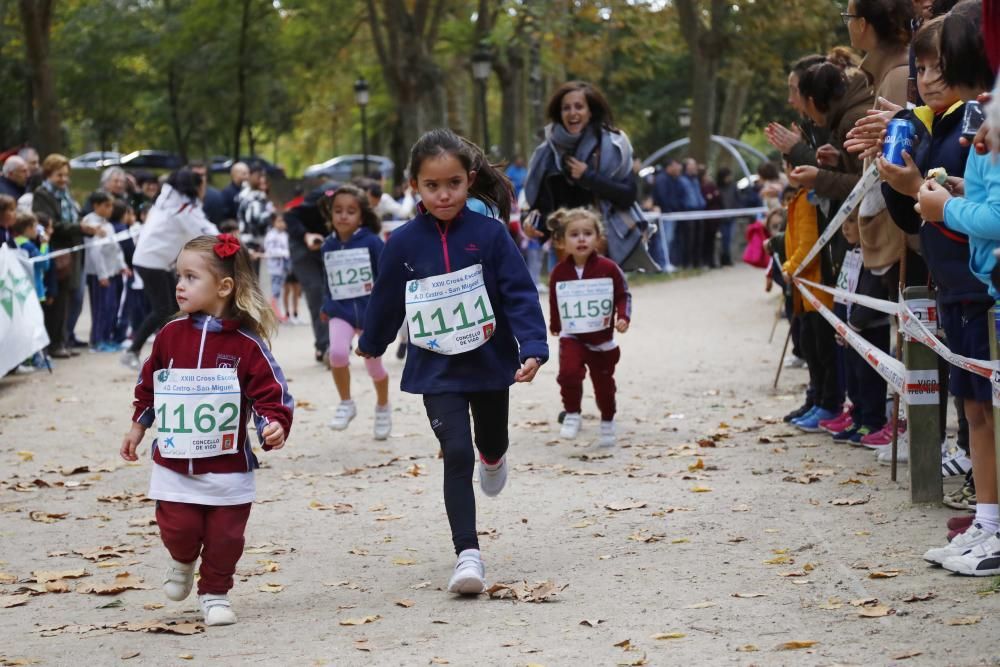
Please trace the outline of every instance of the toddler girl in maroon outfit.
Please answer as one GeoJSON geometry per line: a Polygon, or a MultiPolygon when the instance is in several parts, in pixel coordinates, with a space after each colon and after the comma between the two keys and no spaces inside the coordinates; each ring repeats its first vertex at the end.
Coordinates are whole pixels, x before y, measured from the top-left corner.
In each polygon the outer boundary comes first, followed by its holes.
{"type": "Polygon", "coordinates": [[[595,213],[587,209],[559,209],[549,217],[548,226],[552,230],[554,242],[566,252],[566,257],[551,272],[549,290],[551,332],[560,337],[558,381],[566,413],[560,433],[561,438],[571,439],[577,437],[581,424],[581,405],[584,379],[589,368],[601,419],[599,446],[615,446],[616,387],[614,377],[614,369],[620,358],[620,351],[614,337],[614,329],[623,334],[628,330],[631,317],[631,299],[624,273],[615,262],[598,254],[598,246],[604,235],[602,223],[595,213]]]}
{"type": "Polygon", "coordinates": [[[170,557],[163,587],[169,600],[184,600],[192,590],[196,561],[201,557],[198,593],[206,625],[227,625],[237,622],[227,595],[233,584],[233,575],[244,548],[244,531],[255,495],[254,469],[258,467],[246,424],[250,416],[265,451],[283,447],[292,422],[293,402],[282,373],[264,341],[275,328],[275,314],[261,292],[247,252],[233,235],[216,236],[200,236],[188,242],[177,257],[176,299],[183,315],[165,325],[157,334],[150,357],[143,364],[135,392],[133,424],[122,443],[120,453],[125,460],[137,461],[136,450],[148,428],[156,423],[158,437],[152,444],[153,461],[149,497],[156,500],[156,520],[170,557]]]}

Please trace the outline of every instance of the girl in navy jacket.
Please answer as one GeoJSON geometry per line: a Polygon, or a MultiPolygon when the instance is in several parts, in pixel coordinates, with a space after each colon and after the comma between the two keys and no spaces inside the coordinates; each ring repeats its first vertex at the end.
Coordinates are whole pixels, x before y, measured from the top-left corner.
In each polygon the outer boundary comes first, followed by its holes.
{"type": "MultiPolygon", "coordinates": [[[[324,265],[324,301],[320,317],[329,323],[329,354],[333,379],[341,400],[329,427],[343,431],[358,412],[351,396],[349,361],[353,336],[362,329],[381,254],[384,244],[378,235],[381,225],[364,192],[353,185],[345,185],[325,193],[318,202],[320,213],[333,230],[321,247],[324,265]]],[[[388,375],[379,357],[365,359],[366,369],[375,386],[376,396],[374,434],[375,440],[385,440],[391,432],[391,409],[388,402],[388,375]]]]}
{"type": "Polygon", "coordinates": [[[545,326],[535,285],[505,225],[466,208],[469,196],[481,199],[507,220],[513,195],[509,180],[488,162],[479,148],[445,128],[426,132],[412,148],[410,163],[411,185],[423,198],[417,216],[394,232],[383,253],[357,353],[365,357],[379,357],[394,340],[405,317],[409,330],[408,350],[401,383],[402,391],[422,394],[425,408],[444,455],[444,499],[458,559],[447,590],[454,593],[476,595],[485,590],[485,572],[480,553],[475,521],[475,499],[471,482],[474,464],[473,434],[469,419],[470,409],[480,458],[480,486],[486,495],[495,496],[503,489],[507,476],[509,386],[515,382],[530,382],[548,357],[545,326]]]}

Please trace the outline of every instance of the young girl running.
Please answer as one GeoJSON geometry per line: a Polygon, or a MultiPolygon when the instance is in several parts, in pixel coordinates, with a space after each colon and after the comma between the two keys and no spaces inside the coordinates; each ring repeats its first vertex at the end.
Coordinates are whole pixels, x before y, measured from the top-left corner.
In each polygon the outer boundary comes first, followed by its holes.
{"type": "Polygon", "coordinates": [[[394,232],[383,253],[362,336],[358,343],[358,355],[378,358],[394,340],[405,317],[410,332],[401,390],[422,395],[429,422],[440,443],[444,458],[444,499],[458,561],[448,586],[449,592],[476,595],[485,589],[485,573],[477,538],[472,477],[474,462],[473,436],[469,419],[470,409],[480,456],[480,487],[488,497],[501,493],[507,478],[509,386],[515,382],[530,382],[548,357],[545,326],[534,283],[505,225],[466,208],[468,197],[478,197],[508,220],[513,197],[509,179],[487,161],[479,148],[445,128],[425,133],[412,148],[409,169],[412,187],[423,197],[417,216],[394,232]]]}
{"type": "Polygon", "coordinates": [[[554,242],[564,250],[567,257],[552,270],[549,287],[550,331],[559,337],[559,369],[558,380],[566,413],[560,432],[561,438],[574,439],[581,427],[581,404],[584,378],[589,368],[601,419],[599,447],[615,446],[616,387],[614,377],[614,369],[620,358],[620,350],[614,338],[614,330],[623,333],[628,330],[631,316],[631,298],[624,274],[616,263],[598,254],[597,248],[604,235],[600,219],[588,209],[558,209],[547,221],[554,242]]]}
{"type": "MultiPolygon", "coordinates": [[[[351,382],[349,362],[353,337],[364,325],[366,311],[384,244],[379,236],[381,224],[363,191],[353,185],[345,185],[327,192],[318,202],[320,212],[333,231],[322,245],[325,280],[325,296],[321,317],[328,321],[330,339],[329,354],[333,379],[341,400],[329,425],[336,430],[344,430],[358,413],[351,395],[351,382]]],[[[388,402],[388,376],[380,358],[365,359],[365,366],[377,392],[374,422],[374,439],[385,440],[391,432],[391,409],[388,402]]]]}
{"type": "Polygon", "coordinates": [[[264,341],[275,326],[275,316],[259,287],[247,253],[235,236],[199,236],[187,242],[177,258],[176,300],[184,315],[165,325],[157,334],[150,357],[144,362],[135,392],[133,423],[119,450],[124,460],[137,461],[136,451],[147,429],[156,424],[158,437],[153,443],[153,462],[149,497],[156,500],[156,520],[169,557],[163,588],[168,599],[184,600],[192,589],[196,560],[201,557],[198,594],[206,625],[225,625],[237,622],[227,594],[233,585],[233,575],[244,548],[244,531],[255,495],[254,469],[258,467],[246,425],[250,416],[265,451],[283,447],[292,422],[293,403],[282,373],[264,341]]]}

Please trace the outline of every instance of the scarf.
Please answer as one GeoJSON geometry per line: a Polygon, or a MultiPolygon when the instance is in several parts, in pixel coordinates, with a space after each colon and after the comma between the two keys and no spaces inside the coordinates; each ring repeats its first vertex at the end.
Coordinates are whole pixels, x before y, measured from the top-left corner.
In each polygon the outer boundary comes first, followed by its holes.
{"type": "Polygon", "coordinates": [[[42,187],[55,196],[60,205],[61,210],[60,214],[62,222],[72,224],[77,222],[79,217],[79,211],[76,203],[72,198],[67,188],[56,188],[50,181],[46,180],[42,182],[42,187]]]}

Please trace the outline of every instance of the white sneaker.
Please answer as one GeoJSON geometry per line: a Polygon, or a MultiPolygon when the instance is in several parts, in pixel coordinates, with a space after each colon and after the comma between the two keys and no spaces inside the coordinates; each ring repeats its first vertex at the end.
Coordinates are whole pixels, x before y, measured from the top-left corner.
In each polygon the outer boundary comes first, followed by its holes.
{"type": "Polygon", "coordinates": [[[137,354],[130,351],[125,351],[120,358],[120,363],[125,366],[131,369],[136,370],[140,367],[140,362],[137,354]]]}
{"type": "Polygon", "coordinates": [[[966,532],[955,536],[947,546],[929,549],[923,556],[924,560],[941,566],[948,559],[961,556],[975,547],[989,540],[994,534],[983,530],[979,523],[975,523],[966,532]]]}
{"type": "Polygon", "coordinates": [[[355,418],[357,411],[354,401],[343,401],[337,405],[334,418],[329,423],[330,428],[337,430],[342,430],[346,429],[351,421],[355,418]]]}
{"type": "Polygon", "coordinates": [[[480,595],[485,589],[485,570],[479,549],[466,549],[459,554],[454,571],[448,585],[448,592],[464,595],[480,595]]]}
{"type": "Polygon", "coordinates": [[[174,601],[181,601],[187,598],[191,591],[193,585],[196,562],[184,564],[171,558],[168,561],[168,567],[164,576],[163,587],[164,592],[167,598],[174,601]]]}
{"type": "Polygon", "coordinates": [[[945,569],[960,574],[970,576],[991,576],[1000,574],[1000,534],[995,533],[986,540],[978,544],[962,555],[948,558],[941,564],[945,569]]]}
{"type": "Polygon", "coordinates": [[[499,461],[493,464],[487,464],[480,457],[479,470],[480,485],[483,492],[486,496],[493,497],[497,496],[504,489],[508,475],[508,470],[506,453],[499,461]]]}
{"type": "Polygon", "coordinates": [[[19,364],[15,370],[15,374],[30,374],[35,372],[36,368],[29,364],[19,364]]]}
{"type": "Polygon", "coordinates": [[[961,449],[953,455],[945,455],[942,459],[942,477],[945,478],[963,476],[969,472],[972,468],[972,462],[961,449]]]}
{"type": "MultiPolygon", "coordinates": [[[[897,463],[906,464],[909,462],[909,447],[908,438],[902,437],[906,434],[899,434],[897,446],[897,463]]],[[[880,464],[887,465],[891,465],[892,454],[891,451],[891,445],[883,447],[879,450],[876,450],[877,460],[880,464]]]]}
{"type": "Polygon", "coordinates": [[[392,423],[391,406],[387,405],[383,407],[376,406],[374,418],[374,423],[373,432],[375,440],[386,440],[390,435],[392,428],[392,423]]]}
{"type": "Polygon", "coordinates": [[[237,617],[231,608],[231,604],[227,595],[204,594],[199,596],[199,600],[203,613],[206,626],[217,626],[230,625],[237,622],[237,617]]]}
{"type": "Polygon", "coordinates": [[[582,421],[581,414],[579,413],[567,413],[564,418],[560,432],[560,437],[564,439],[574,439],[579,433],[582,421]]]}
{"type": "Polygon", "coordinates": [[[600,436],[598,444],[599,447],[606,448],[614,447],[616,444],[616,428],[614,420],[610,421],[602,421],[600,425],[600,436]]]}

